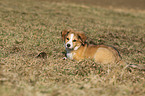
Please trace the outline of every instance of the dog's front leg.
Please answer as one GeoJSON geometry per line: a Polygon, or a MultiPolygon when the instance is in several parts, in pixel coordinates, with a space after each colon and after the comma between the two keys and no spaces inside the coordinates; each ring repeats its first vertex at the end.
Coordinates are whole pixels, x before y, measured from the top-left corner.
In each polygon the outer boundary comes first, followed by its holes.
{"type": "Polygon", "coordinates": [[[63,60],[66,60],[67,58],[68,57],[63,57],[63,60]]]}

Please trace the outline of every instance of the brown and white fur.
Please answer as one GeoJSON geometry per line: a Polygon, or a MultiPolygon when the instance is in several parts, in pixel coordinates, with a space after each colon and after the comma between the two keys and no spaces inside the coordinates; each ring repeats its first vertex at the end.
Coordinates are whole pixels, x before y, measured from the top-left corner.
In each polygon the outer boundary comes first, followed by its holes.
{"type": "Polygon", "coordinates": [[[87,38],[83,32],[78,32],[71,30],[65,30],[61,32],[62,40],[63,38],[65,48],[66,50],[66,54],[67,58],[75,60],[79,60],[78,61],[83,59],[88,58],[95,60],[96,63],[106,64],[115,63],[126,63],[124,62],[123,62],[119,53],[115,48],[109,46],[103,45],[95,45],[86,43],[86,40],[87,38]]]}

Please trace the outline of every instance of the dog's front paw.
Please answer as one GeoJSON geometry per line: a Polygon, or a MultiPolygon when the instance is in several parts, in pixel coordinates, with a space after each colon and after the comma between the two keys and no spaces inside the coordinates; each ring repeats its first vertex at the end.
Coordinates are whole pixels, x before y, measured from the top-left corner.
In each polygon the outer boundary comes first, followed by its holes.
{"type": "Polygon", "coordinates": [[[63,57],[63,60],[66,60],[67,58],[68,57],[63,57]]]}

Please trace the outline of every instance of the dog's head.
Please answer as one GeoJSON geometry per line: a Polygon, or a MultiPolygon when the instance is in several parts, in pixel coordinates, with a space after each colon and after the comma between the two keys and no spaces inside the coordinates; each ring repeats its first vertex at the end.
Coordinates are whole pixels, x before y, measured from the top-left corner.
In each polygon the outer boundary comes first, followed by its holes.
{"type": "Polygon", "coordinates": [[[65,48],[68,49],[77,50],[80,46],[85,44],[87,38],[83,32],[78,32],[71,30],[65,30],[61,32],[61,35],[63,40],[65,44],[65,48]]]}

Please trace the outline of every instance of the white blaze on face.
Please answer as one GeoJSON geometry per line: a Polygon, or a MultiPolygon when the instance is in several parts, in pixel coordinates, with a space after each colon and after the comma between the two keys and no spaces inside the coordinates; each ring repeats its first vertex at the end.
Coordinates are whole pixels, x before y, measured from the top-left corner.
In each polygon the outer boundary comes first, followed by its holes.
{"type": "Polygon", "coordinates": [[[70,38],[68,42],[66,44],[66,48],[72,49],[73,47],[73,42],[74,34],[70,34],[70,38]]]}

